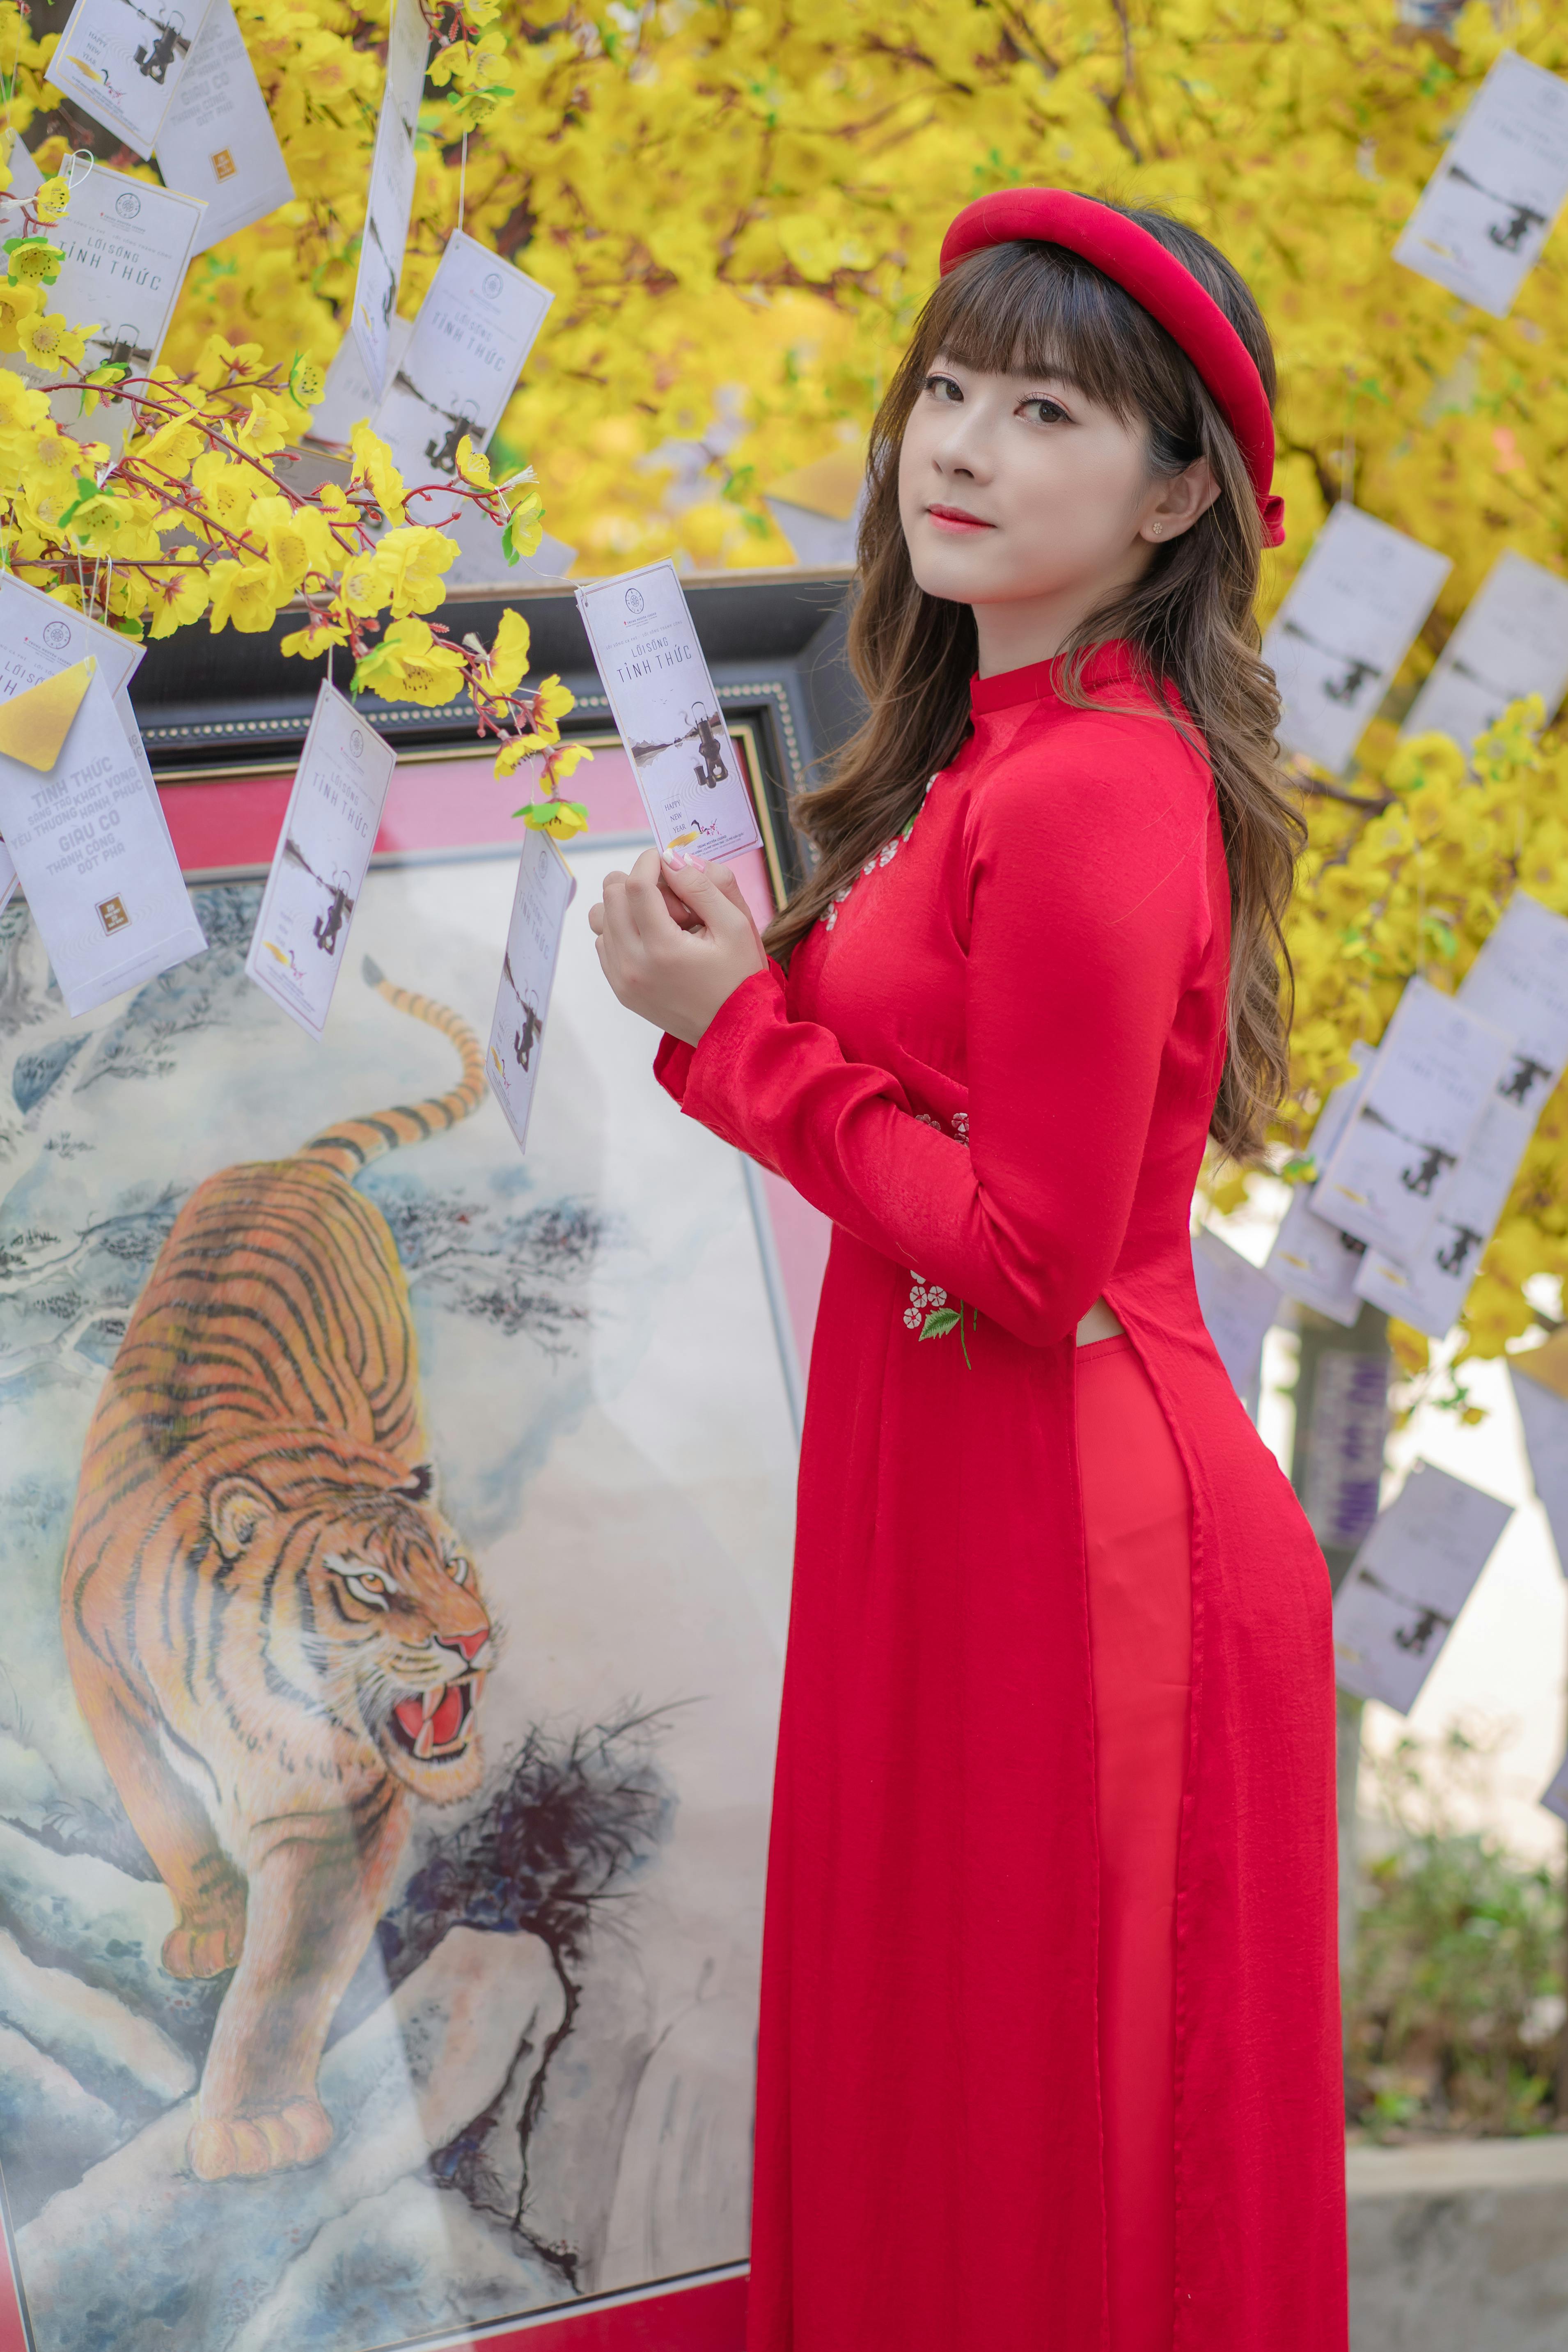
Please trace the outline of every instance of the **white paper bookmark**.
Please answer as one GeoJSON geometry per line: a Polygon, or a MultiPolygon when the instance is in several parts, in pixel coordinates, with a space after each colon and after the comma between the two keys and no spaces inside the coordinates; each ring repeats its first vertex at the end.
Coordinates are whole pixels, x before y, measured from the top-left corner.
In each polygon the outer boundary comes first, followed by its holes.
{"type": "Polygon", "coordinates": [[[1407,982],[1385,1034],[1365,1092],[1324,1168],[1310,1199],[1314,1213],[1408,1267],[1419,1251],[1437,1206],[1440,1189],[1475,1135],[1487,1100],[1509,1060],[1512,1041],[1504,1031],[1416,977],[1407,982]]]}
{"type": "MultiPolygon", "coordinates": [[[[66,257],[47,300],[73,324],[100,323],[88,341],[84,367],[121,364],[133,376],[145,377],[158,357],[205,210],[198,199],[96,165],[73,184],[68,210],[49,234],[66,257]]],[[[51,403],[58,425],[81,437],[106,442],[117,452],[131,424],[132,404],[108,396],[88,418],[79,417],[80,401],[75,393],[59,393],[51,403]]],[[[13,355],[4,362],[37,386],[48,383],[50,373],[13,355]]]]}
{"type": "Polygon", "coordinates": [[[385,86],[373,155],[366,211],[350,323],[374,400],[378,403],[386,383],[388,340],[406,245],[416,177],[416,134],[430,42],[429,28],[418,0],[396,0],[389,38],[385,86]]]}
{"type": "Polygon", "coordinates": [[[1568,1576],[1568,1395],[1554,1382],[1564,1378],[1564,1367],[1551,1365],[1552,1378],[1544,1378],[1533,1368],[1541,1359],[1552,1360],[1563,1344],[1560,1334],[1544,1348],[1528,1350],[1510,1358],[1508,1366],[1536,1493],[1545,1513],[1561,1570],[1568,1576]]]}
{"type": "Polygon", "coordinates": [[[1538,1118],[1568,1064],[1568,920],[1517,890],[1458,989],[1457,1002],[1510,1037],[1511,1048],[1469,1144],[1436,1197],[1431,1224],[1418,1249],[1398,1258],[1370,1253],[1358,1282],[1359,1295],[1434,1338],[1444,1338],[1458,1318],[1484,1252],[1508,1199],[1538,1118]]]}
{"type": "Polygon", "coordinates": [[[522,849],[487,1056],[487,1077],[520,1149],[524,1147],[540,1067],[545,1027],[565,916],[576,891],[576,879],[552,840],[542,832],[530,831],[522,849]]]}
{"type": "Polygon", "coordinates": [[[178,91],[205,19],[207,0],[184,0],[178,8],[153,0],[144,7],[133,0],[77,0],[49,63],[48,79],[75,106],[113,131],[143,160],[152,156],[167,113],[178,91]]]}
{"type": "Polygon", "coordinates": [[[668,562],[578,588],[576,598],[594,657],[660,851],[679,847],[710,859],[729,857],[761,844],[755,816],[674,566],[668,562]]]}
{"type": "Polygon", "coordinates": [[[1497,58],[1472,101],[1394,248],[1394,259],[1496,317],[1506,316],[1543,247],[1568,192],[1568,80],[1507,50],[1497,58]]]}
{"type": "Polygon", "coordinates": [[[52,772],[46,773],[0,753],[0,826],[71,1015],[76,1016],[204,950],[205,947],[158,803],[128,740],[105,675],[100,670],[90,681],[52,772]]]}
{"type": "Polygon", "coordinates": [[[1200,1228],[1193,1240],[1194,1272],[1203,1319],[1230,1381],[1252,1419],[1256,1420],[1258,1409],[1263,1343],[1279,1308],[1280,1292],[1270,1277],[1207,1228],[1200,1228]]]}
{"type": "Polygon", "coordinates": [[[483,453],[513,392],[554,295],[461,231],[451,236],[374,420],[407,484],[455,477],[458,442],[466,434],[477,453],[483,453]]]}
{"type": "Polygon", "coordinates": [[[2,841],[0,841],[0,913],[4,912],[17,885],[16,868],[2,841]]]}
{"type": "Polygon", "coordinates": [[[1341,1690],[1408,1713],[1513,1512],[1510,1506],[1424,1462],[1418,1462],[1394,1501],[1379,1517],[1357,1554],[1335,1598],[1332,1621],[1337,1679],[1341,1690]]]}
{"type": "Polygon", "coordinates": [[[1284,704],[1279,736],[1282,744],[1337,773],[1346,766],[1452,568],[1449,559],[1343,501],[1334,507],[1265,636],[1263,656],[1273,668],[1284,704]]]}
{"type": "Polygon", "coordinates": [[[1415,700],[1401,730],[1405,736],[1430,730],[1442,731],[1468,751],[1513,701],[1539,693],[1550,722],[1568,688],[1568,581],[1510,549],[1499,558],[1457,625],[1415,700]]]}
{"type": "MultiPolygon", "coordinates": [[[[347,449],[354,425],[363,421],[374,422],[379,402],[369,383],[357,341],[352,331],[345,335],[327,370],[322,396],[312,415],[308,440],[331,449],[347,449]]],[[[397,368],[413,331],[412,323],[395,311],[388,323],[386,359],[389,371],[397,368]]]]}
{"type": "Polygon", "coordinates": [[[158,135],[156,160],[166,186],[205,201],[207,209],[197,230],[192,251],[200,253],[292,202],[294,191],[267,103],[229,0],[212,0],[187,67],[158,135]]]}
{"type": "MultiPolygon", "coordinates": [[[[1347,1328],[1355,1323],[1361,1307],[1354,1287],[1366,1253],[1366,1244],[1317,1214],[1310,1204],[1314,1185],[1301,1184],[1293,1187],[1285,1214],[1263,1268],[1280,1291],[1347,1328]]],[[[1322,1171],[1356,1108],[1376,1059],[1375,1049],[1358,1040],[1352,1050],[1352,1076],[1331,1093],[1321,1111],[1310,1139],[1310,1149],[1319,1171],[1322,1171]]]]}
{"type": "Polygon", "coordinates": [[[368,725],[344,696],[321,681],[247,955],[247,974],[309,1033],[319,1038],[323,1031],[396,760],[395,751],[368,725]]]}

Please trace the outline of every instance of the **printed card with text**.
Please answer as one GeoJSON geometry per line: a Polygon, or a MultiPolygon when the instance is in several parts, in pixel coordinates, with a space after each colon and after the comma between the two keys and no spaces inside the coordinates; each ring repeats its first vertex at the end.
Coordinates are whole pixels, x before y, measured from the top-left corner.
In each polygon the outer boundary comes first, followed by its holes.
{"type": "MultiPolygon", "coordinates": [[[[1293,1186],[1286,1212],[1265,1263],[1265,1271],[1285,1295],[1349,1328],[1361,1310],[1354,1286],[1367,1250],[1364,1243],[1317,1214],[1311,1203],[1315,1183],[1293,1186]]],[[[1352,1050],[1353,1075],[1330,1095],[1314,1127],[1310,1148],[1317,1169],[1322,1171],[1352,1118],[1375,1063],[1375,1050],[1358,1040],[1352,1050]]]]}
{"type": "Polygon", "coordinates": [[[205,21],[207,0],[184,0],[178,8],[155,0],[142,7],[135,0],[77,0],[48,65],[49,79],[71,103],[114,132],[143,160],[152,156],[169,110],[176,97],[205,21]]]}
{"type": "Polygon", "coordinates": [[[186,71],[159,133],[156,160],[166,186],[205,201],[205,208],[192,249],[200,253],[292,202],[294,194],[283,153],[230,0],[212,0],[186,71]]]}
{"type": "Polygon", "coordinates": [[[1441,1189],[1474,1137],[1487,1102],[1510,1060],[1513,1042],[1506,1032],[1418,978],[1408,981],[1385,1034],[1365,1092],[1325,1165],[1311,1199],[1313,1212],[1406,1266],[1414,1262],[1436,1213],[1441,1189]]]}
{"type": "Polygon", "coordinates": [[[529,831],[522,851],[487,1055],[488,1082],[521,1149],[525,1147],[532,1100],[538,1079],[550,1002],[565,917],[575,893],[576,880],[553,841],[541,831],[529,831]]]}
{"type": "Polygon", "coordinates": [[[1517,700],[1539,693],[1550,722],[1568,688],[1568,580],[1509,549],[1501,554],[1466,610],[1415,699],[1401,732],[1407,736],[1431,730],[1443,731],[1467,751],[1517,700]]]}
{"type": "Polygon", "coordinates": [[[321,682],[259,910],[246,968],[250,978],[312,1035],[321,1036],[346,951],[350,929],[377,835],[396,755],[341,693],[321,682]]]}
{"type": "Polygon", "coordinates": [[[577,588],[576,599],[600,677],[660,851],[681,848],[710,860],[726,858],[760,845],[761,837],[735,747],[729,736],[674,565],[665,561],[634,572],[577,588]]]}
{"type": "Polygon", "coordinates": [[[1512,1507],[1425,1462],[1416,1463],[1396,1499],[1380,1514],[1337,1591],[1333,1608],[1333,1639],[1338,1686],[1352,1696],[1379,1701],[1404,1715],[1413,1706],[1456,1621],[1512,1515],[1512,1507]]]}
{"type": "Polygon", "coordinates": [[[368,196],[350,324],[373,397],[378,403],[386,384],[389,334],[406,245],[416,176],[416,135],[429,47],[429,30],[419,0],[396,0],[389,40],[385,86],[373,155],[368,196]]]}
{"type": "MultiPolygon", "coordinates": [[[[68,209],[50,233],[65,256],[50,302],[75,324],[98,324],[86,343],[85,368],[117,364],[134,377],[145,377],[159,354],[205,210],[198,199],[96,165],[74,182],[68,209]]],[[[118,450],[132,423],[132,404],[109,397],[85,420],[77,394],[55,394],[51,404],[59,425],[118,450]]],[[[17,358],[7,362],[35,386],[47,383],[50,373],[17,358]]]]}
{"type": "Polygon", "coordinates": [[[386,441],[406,483],[455,478],[459,441],[467,435],[475,452],[483,453],[512,393],[554,296],[548,290],[460,231],[450,237],[374,418],[375,430],[386,441]]]}
{"type": "Polygon", "coordinates": [[[1568,1063],[1568,920],[1517,890],[1458,991],[1458,1002],[1510,1036],[1512,1047],[1468,1147],[1437,1197],[1432,1223],[1418,1251],[1400,1260],[1370,1252],[1357,1286],[1361,1296],[1434,1338],[1444,1338],[1455,1323],[1507,1200],[1536,1123],[1568,1063]]]}
{"type": "Polygon", "coordinates": [[[1394,259],[1496,317],[1506,316],[1541,254],[1568,193],[1568,80],[1507,50],[1493,63],[1394,248],[1394,259]]]}
{"type": "Polygon", "coordinates": [[[1345,768],[1451,570],[1451,560],[1343,501],[1333,509],[1265,635],[1263,655],[1274,671],[1284,705],[1279,736],[1283,746],[1337,773],[1345,768]]]}

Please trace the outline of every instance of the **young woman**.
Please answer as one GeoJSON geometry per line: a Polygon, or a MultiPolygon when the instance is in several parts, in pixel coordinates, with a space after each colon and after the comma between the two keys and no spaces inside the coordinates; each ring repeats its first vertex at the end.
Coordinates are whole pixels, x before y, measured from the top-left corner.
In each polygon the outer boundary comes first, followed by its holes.
{"type": "Polygon", "coordinates": [[[592,913],[603,966],[620,1001],[666,1029],[658,1074],[685,1111],[788,1179],[835,1222],[812,1360],[763,1960],[750,2345],[764,2352],[1332,2352],[1345,2341],[1342,2092],[1334,1942],[1333,1702],[1327,1574],[1289,1490],[1236,1398],[1199,1316],[1189,1244],[1189,1204],[1207,1135],[1234,1155],[1256,1150],[1286,1077],[1279,925],[1300,832],[1272,756],[1278,702],[1251,618],[1262,545],[1277,542],[1269,342],[1247,288],[1211,245],[1177,223],[1050,190],[1019,190],[970,206],[947,235],[941,278],[873,430],[852,654],[871,709],[829,782],[801,805],[819,862],[762,944],[724,874],[647,855],[592,913]]]}

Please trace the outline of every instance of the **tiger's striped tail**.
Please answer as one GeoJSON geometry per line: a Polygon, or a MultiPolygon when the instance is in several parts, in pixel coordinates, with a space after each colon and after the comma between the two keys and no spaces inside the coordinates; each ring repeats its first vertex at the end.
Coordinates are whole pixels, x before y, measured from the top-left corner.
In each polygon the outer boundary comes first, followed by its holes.
{"type": "Polygon", "coordinates": [[[453,1127],[478,1109],[487,1094],[483,1052],[475,1033],[454,1011],[432,999],[395,986],[368,955],[362,965],[363,980],[397,1010],[440,1031],[457,1045],[463,1072],[458,1085],[447,1094],[411,1105],[397,1106],[334,1124],[308,1141],[296,1156],[326,1165],[350,1182],[372,1160],[395,1149],[414,1144],[453,1127]]]}

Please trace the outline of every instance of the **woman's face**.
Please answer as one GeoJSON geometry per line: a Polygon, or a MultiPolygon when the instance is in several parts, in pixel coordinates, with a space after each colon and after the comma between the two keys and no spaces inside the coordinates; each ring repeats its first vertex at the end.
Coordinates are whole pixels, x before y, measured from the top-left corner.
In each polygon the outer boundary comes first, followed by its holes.
{"type": "Polygon", "coordinates": [[[915,579],[927,594],[975,607],[984,670],[987,623],[1008,631],[1001,607],[1014,607],[1012,634],[1031,620],[1058,642],[1110,594],[1141,578],[1156,544],[1190,526],[1218,493],[1205,460],[1174,478],[1151,477],[1146,428],[1122,420],[1058,377],[979,373],[939,355],[906,425],[900,458],[899,505],[915,579]]]}

